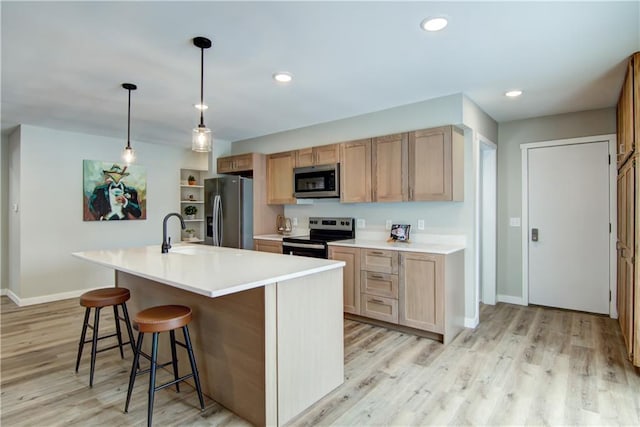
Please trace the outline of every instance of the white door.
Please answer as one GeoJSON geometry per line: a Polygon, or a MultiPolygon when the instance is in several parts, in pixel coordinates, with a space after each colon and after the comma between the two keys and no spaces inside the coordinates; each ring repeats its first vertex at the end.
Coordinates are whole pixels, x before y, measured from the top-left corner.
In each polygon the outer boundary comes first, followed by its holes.
{"type": "Polygon", "coordinates": [[[528,173],[529,303],[599,313],[609,313],[609,187],[608,142],[594,142],[590,143],[531,148],[528,153],[528,173]]]}

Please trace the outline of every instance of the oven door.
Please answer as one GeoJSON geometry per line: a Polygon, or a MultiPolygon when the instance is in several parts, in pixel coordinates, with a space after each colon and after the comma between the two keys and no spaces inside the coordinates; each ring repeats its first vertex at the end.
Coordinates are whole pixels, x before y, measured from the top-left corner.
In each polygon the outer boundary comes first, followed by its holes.
{"type": "Polygon", "coordinates": [[[289,255],[293,255],[328,259],[328,253],[327,246],[323,244],[309,243],[304,243],[284,242],[283,240],[283,254],[289,255]]]}

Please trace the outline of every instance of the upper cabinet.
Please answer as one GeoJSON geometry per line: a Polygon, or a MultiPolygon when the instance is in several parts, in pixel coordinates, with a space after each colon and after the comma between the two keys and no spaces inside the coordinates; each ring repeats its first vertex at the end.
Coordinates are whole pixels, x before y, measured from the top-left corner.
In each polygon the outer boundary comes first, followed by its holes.
{"type": "Polygon", "coordinates": [[[248,154],[243,154],[225,157],[221,157],[217,159],[217,173],[224,174],[242,174],[246,172],[252,172],[255,153],[246,153],[248,154]]]}
{"type": "Polygon", "coordinates": [[[294,204],[296,200],[293,195],[293,171],[296,160],[296,151],[290,151],[286,152],[276,153],[267,156],[267,204],[294,204]]]}
{"type": "Polygon", "coordinates": [[[435,128],[373,138],[372,149],[373,200],[379,202],[417,201],[463,201],[464,169],[464,137],[453,125],[435,128]]]}
{"type": "MultiPolygon", "coordinates": [[[[635,143],[634,132],[634,67],[637,72],[637,66],[633,67],[640,57],[637,55],[630,59],[628,64],[625,78],[617,106],[617,135],[618,139],[617,146],[617,165],[619,169],[631,155],[634,149],[635,143]]],[[[640,82],[636,84],[636,88],[640,82]]],[[[638,111],[637,106],[635,110],[638,111]]]]}
{"type": "Polygon", "coordinates": [[[347,142],[340,144],[340,186],[341,194],[340,201],[344,203],[365,202],[371,202],[372,198],[371,183],[371,139],[365,139],[361,140],[347,142]]]}
{"type": "Polygon", "coordinates": [[[451,125],[415,131],[302,149],[269,155],[267,159],[268,204],[293,204],[297,202],[293,195],[293,168],[298,167],[340,163],[340,203],[424,201],[462,201],[464,181],[464,138],[460,130],[451,125]]]}
{"type": "Polygon", "coordinates": [[[408,186],[409,200],[418,201],[459,201],[463,200],[464,143],[462,134],[451,126],[409,132],[408,140],[408,186]]]}
{"type": "Polygon", "coordinates": [[[330,164],[334,164],[339,162],[340,154],[340,144],[331,144],[322,146],[300,149],[296,151],[296,167],[301,167],[330,164]]]}
{"type": "Polygon", "coordinates": [[[408,133],[403,133],[373,138],[372,143],[372,167],[373,201],[382,202],[396,202],[408,200],[407,187],[407,151],[408,133]]]}

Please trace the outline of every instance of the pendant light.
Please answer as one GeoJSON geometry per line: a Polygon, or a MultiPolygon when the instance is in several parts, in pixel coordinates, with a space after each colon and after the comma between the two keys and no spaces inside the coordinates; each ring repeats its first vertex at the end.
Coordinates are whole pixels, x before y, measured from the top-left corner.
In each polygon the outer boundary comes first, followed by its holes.
{"type": "Polygon", "coordinates": [[[122,86],[124,89],[128,90],[128,115],[127,138],[127,144],[122,153],[122,158],[125,163],[129,164],[135,162],[135,152],[132,148],[130,142],[130,129],[131,95],[131,91],[137,89],[137,85],[130,83],[123,83],[122,86]]]}
{"type": "Polygon", "coordinates": [[[204,123],[203,116],[204,109],[203,88],[204,60],[204,49],[210,48],[212,44],[208,38],[202,37],[197,37],[193,39],[193,44],[197,47],[201,49],[201,77],[200,81],[201,97],[199,106],[200,112],[200,122],[198,126],[193,129],[192,140],[192,150],[198,152],[212,152],[212,139],[211,130],[206,127],[204,123]]]}

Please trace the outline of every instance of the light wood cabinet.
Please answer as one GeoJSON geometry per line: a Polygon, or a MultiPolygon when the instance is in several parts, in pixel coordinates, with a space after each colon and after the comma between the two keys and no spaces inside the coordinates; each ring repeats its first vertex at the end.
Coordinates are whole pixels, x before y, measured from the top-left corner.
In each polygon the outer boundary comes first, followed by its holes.
{"type": "Polygon", "coordinates": [[[296,151],[289,151],[287,152],[277,153],[271,154],[267,156],[267,204],[294,204],[296,200],[293,195],[293,171],[296,159],[296,151]]]}
{"type": "Polygon", "coordinates": [[[345,271],[345,313],[349,318],[434,338],[439,338],[447,345],[464,327],[464,307],[465,303],[464,290],[464,251],[458,251],[447,254],[439,254],[393,250],[382,250],[363,247],[359,248],[335,246],[330,246],[330,258],[344,260],[347,264],[345,271]],[[348,308],[354,297],[359,297],[359,312],[348,308]],[[359,275],[353,275],[354,271],[358,274],[357,261],[357,253],[352,250],[359,250],[359,275]],[[359,294],[349,284],[359,282],[359,294]]]}
{"type": "Polygon", "coordinates": [[[618,139],[617,144],[617,163],[619,169],[624,163],[633,153],[635,142],[634,134],[635,130],[634,117],[634,61],[633,56],[629,61],[626,74],[617,106],[617,135],[618,139]]]}
{"type": "Polygon", "coordinates": [[[281,241],[262,239],[254,239],[254,250],[258,251],[274,253],[282,254],[282,243],[281,241]]]}
{"type": "Polygon", "coordinates": [[[404,133],[372,138],[372,184],[373,200],[379,202],[399,202],[408,200],[407,188],[408,182],[407,164],[408,134],[404,133]]]}
{"type": "Polygon", "coordinates": [[[374,295],[362,294],[361,299],[362,315],[370,318],[392,323],[398,323],[398,299],[387,298],[374,295]]]}
{"type": "Polygon", "coordinates": [[[246,153],[248,154],[243,154],[225,157],[219,157],[217,160],[217,173],[222,174],[239,174],[243,172],[249,172],[253,170],[253,163],[254,153],[246,153]]]}
{"type": "Polygon", "coordinates": [[[409,132],[408,141],[408,200],[415,201],[459,201],[463,200],[464,179],[463,175],[464,167],[464,139],[461,133],[451,125],[437,128],[409,132]]]}
{"type": "Polygon", "coordinates": [[[444,263],[442,255],[404,252],[400,255],[399,296],[401,303],[399,309],[399,324],[438,333],[444,333],[444,263]]]}
{"type": "Polygon", "coordinates": [[[365,249],[361,249],[361,264],[362,270],[373,272],[392,274],[398,274],[398,252],[391,250],[365,249]]]}
{"type": "Polygon", "coordinates": [[[640,199],[640,175],[637,169],[640,158],[638,143],[640,139],[640,52],[636,52],[629,60],[627,70],[617,106],[617,164],[618,168],[617,191],[617,283],[617,308],[619,322],[629,358],[635,366],[640,366],[640,264],[638,260],[638,249],[640,241],[640,216],[638,215],[640,199]]]}
{"type": "Polygon", "coordinates": [[[361,140],[347,142],[340,144],[340,188],[341,192],[340,203],[372,202],[372,188],[371,181],[372,177],[371,166],[372,159],[371,148],[371,139],[365,139],[361,140]]]}
{"type": "Polygon", "coordinates": [[[391,298],[398,299],[398,287],[399,279],[397,274],[389,274],[366,271],[361,271],[361,292],[374,295],[391,298]]]}
{"type": "Polygon", "coordinates": [[[335,260],[344,261],[346,265],[343,269],[343,298],[344,312],[359,315],[361,310],[360,275],[360,249],[351,247],[329,246],[329,258],[335,260]]]}
{"type": "Polygon", "coordinates": [[[340,153],[340,144],[330,144],[328,145],[304,148],[296,151],[296,167],[300,167],[331,164],[339,163],[340,153]]]}
{"type": "Polygon", "coordinates": [[[434,128],[374,138],[372,142],[372,162],[373,200],[380,202],[419,201],[462,201],[464,197],[464,137],[458,129],[452,126],[434,128]]]}

